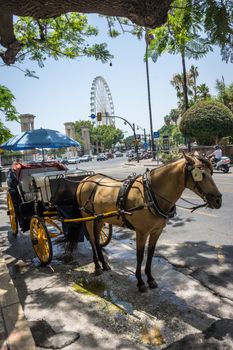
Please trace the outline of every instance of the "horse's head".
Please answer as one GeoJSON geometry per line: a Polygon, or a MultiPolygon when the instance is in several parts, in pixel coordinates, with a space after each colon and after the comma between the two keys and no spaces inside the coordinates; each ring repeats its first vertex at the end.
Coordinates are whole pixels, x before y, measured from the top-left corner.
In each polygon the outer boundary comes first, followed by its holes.
{"type": "Polygon", "coordinates": [[[199,196],[206,202],[207,202],[209,207],[213,209],[220,209],[222,202],[222,196],[217,187],[212,177],[213,173],[211,162],[206,158],[197,153],[193,154],[187,154],[183,153],[184,157],[186,161],[185,170],[185,186],[194,192],[199,196]]]}

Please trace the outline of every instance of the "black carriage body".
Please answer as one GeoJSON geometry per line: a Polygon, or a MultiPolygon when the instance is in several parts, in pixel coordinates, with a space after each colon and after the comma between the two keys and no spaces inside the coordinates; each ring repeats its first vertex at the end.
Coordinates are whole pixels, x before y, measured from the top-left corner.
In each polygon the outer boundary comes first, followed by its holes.
{"type": "MultiPolygon", "coordinates": [[[[89,175],[93,175],[93,172],[86,172],[79,174],[74,174],[65,176],[59,176],[55,178],[49,178],[50,189],[51,193],[51,201],[52,206],[56,207],[59,214],[62,219],[74,219],[82,217],[76,198],[76,194],[78,186],[83,179],[89,175]]],[[[76,239],[80,242],[84,242],[84,235],[88,240],[88,234],[85,222],[62,222],[62,226],[64,233],[68,240],[72,241],[72,237],[76,236],[76,239]],[[78,234],[78,240],[77,238],[78,234]]]]}
{"type": "MultiPolygon", "coordinates": [[[[63,174],[59,172],[55,175],[44,175],[44,183],[46,194],[46,198],[42,198],[41,189],[37,186],[35,181],[32,181],[32,185],[31,196],[33,193],[33,200],[27,200],[23,188],[22,190],[21,182],[18,180],[14,171],[10,170],[7,177],[8,190],[11,196],[14,207],[16,217],[18,221],[21,230],[24,232],[29,231],[31,218],[35,215],[39,217],[43,217],[45,211],[52,207],[56,208],[62,223],[62,227],[65,235],[69,238],[70,235],[79,234],[79,241],[83,241],[84,235],[88,237],[85,223],[64,223],[63,219],[81,218],[81,214],[76,201],[75,196],[79,182],[86,177],[95,173],[93,172],[83,171],[79,173],[63,174]],[[47,186],[50,186],[51,198],[48,198],[48,190],[47,186]]],[[[33,173],[30,175],[33,177],[33,173]]]]}

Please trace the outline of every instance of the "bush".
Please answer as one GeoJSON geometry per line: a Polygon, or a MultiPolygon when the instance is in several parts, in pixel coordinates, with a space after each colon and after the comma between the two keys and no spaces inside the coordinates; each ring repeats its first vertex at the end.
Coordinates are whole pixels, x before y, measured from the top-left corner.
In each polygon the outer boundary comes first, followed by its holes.
{"type": "Polygon", "coordinates": [[[219,143],[222,138],[233,135],[233,115],[229,108],[219,102],[213,101],[201,101],[197,103],[188,109],[183,115],[180,125],[180,129],[182,133],[186,136],[196,140],[199,144],[206,145],[210,145],[214,144],[219,143]]]}

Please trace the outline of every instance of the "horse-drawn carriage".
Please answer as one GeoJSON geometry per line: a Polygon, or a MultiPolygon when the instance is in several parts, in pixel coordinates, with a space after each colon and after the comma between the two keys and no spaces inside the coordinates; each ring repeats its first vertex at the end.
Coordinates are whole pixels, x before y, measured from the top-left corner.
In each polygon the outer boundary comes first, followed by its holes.
{"type": "MultiPolygon", "coordinates": [[[[74,240],[83,241],[85,235],[88,239],[88,234],[85,225],[85,221],[98,219],[92,215],[86,218],[82,217],[75,198],[77,188],[80,182],[87,177],[95,173],[87,170],[71,171],[65,166],[58,162],[52,161],[50,162],[39,162],[28,164],[14,163],[8,175],[7,183],[8,185],[7,197],[8,213],[10,220],[11,230],[14,235],[17,235],[19,226],[23,232],[30,230],[30,235],[33,247],[37,256],[43,264],[47,264],[52,260],[53,254],[51,239],[60,235],[64,235],[68,239],[73,235],[78,235],[74,240]]],[[[113,226],[106,224],[101,231],[99,235],[99,243],[103,246],[107,245],[111,238],[113,226]]]]}
{"type": "Polygon", "coordinates": [[[141,271],[146,241],[148,240],[147,258],[145,268],[149,288],[156,288],[157,284],[152,274],[151,268],[152,260],[158,239],[169,219],[175,215],[176,204],[186,187],[203,199],[204,203],[190,208],[192,210],[207,206],[213,209],[220,209],[222,202],[222,197],[212,177],[213,173],[212,165],[208,159],[198,154],[183,154],[182,158],[156,169],[146,170],[143,175],[131,176],[124,180],[118,180],[108,176],[85,171],[72,174],[65,169],[42,169],[35,171],[30,170],[30,177],[28,173],[25,182],[22,173],[24,169],[20,169],[20,174],[16,176],[16,171],[12,171],[12,175],[9,179],[8,204],[12,230],[16,235],[18,222],[23,231],[30,229],[32,244],[37,255],[44,264],[52,260],[52,251],[51,238],[55,235],[50,227],[68,236],[73,236],[73,243],[80,239],[84,231],[82,224],[85,222],[92,248],[96,275],[105,270],[111,269],[102,252],[101,245],[106,245],[111,237],[111,225],[130,228],[136,231],[136,242],[137,260],[136,275],[138,288],[142,293],[146,290],[141,271]],[[101,234],[106,227],[107,222],[107,234],[103,236],[101,234]],[[100,237],[104,237],[102,243],[100,237]]]}

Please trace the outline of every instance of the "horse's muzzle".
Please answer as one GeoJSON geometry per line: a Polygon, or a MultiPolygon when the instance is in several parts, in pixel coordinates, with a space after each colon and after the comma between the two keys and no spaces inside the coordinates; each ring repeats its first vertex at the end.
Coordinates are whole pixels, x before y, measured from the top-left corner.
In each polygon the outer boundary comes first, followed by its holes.
{"type": "Polygon", "coordinates": [[[213,209],[219,209],[221,207],[222,203],[222,194],[215,195],[211,194],[207,194],[206,197],[207,202],[209,207],[213,209]]]}

